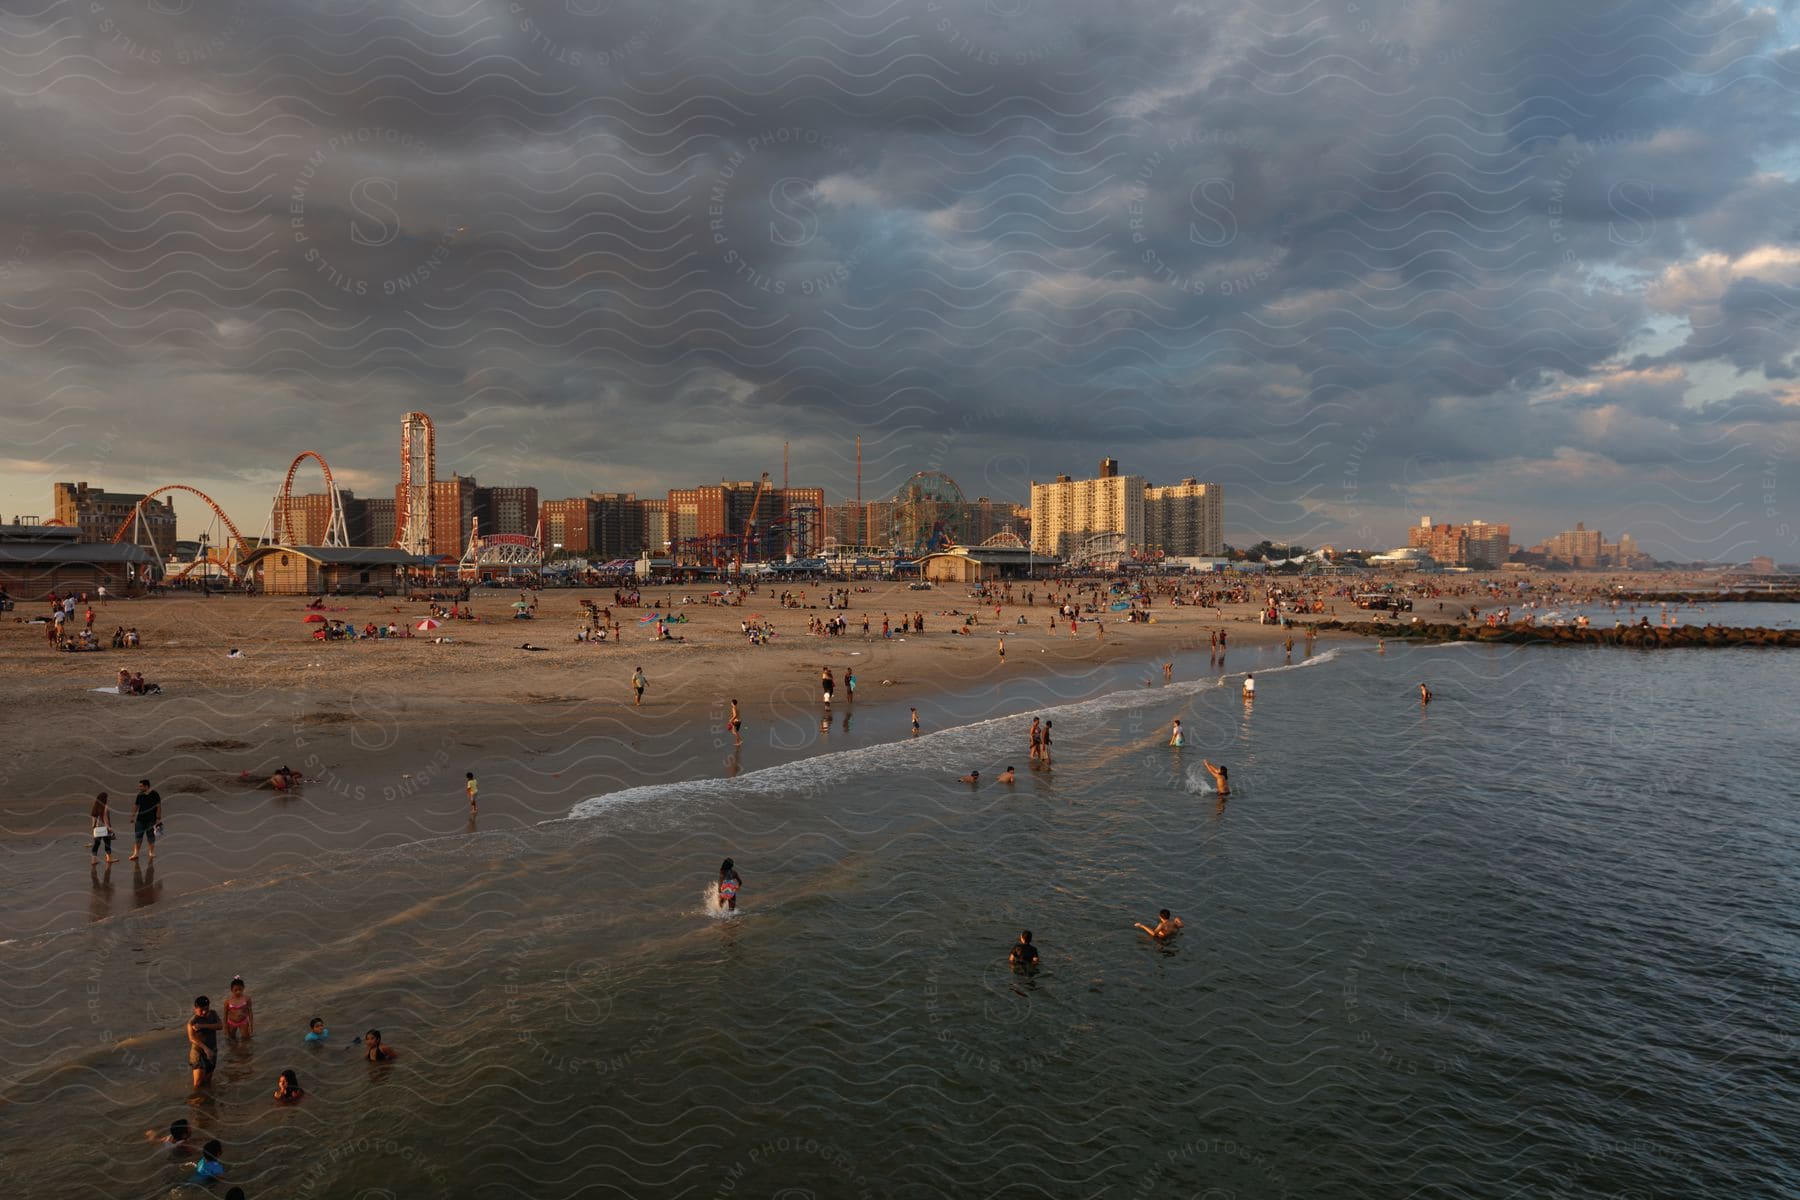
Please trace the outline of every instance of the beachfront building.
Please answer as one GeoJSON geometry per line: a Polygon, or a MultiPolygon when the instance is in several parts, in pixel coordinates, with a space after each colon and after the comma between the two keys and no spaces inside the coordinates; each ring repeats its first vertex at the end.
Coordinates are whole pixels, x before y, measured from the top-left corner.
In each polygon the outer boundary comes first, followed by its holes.
{"type": "Polygon", "coordinates": [[[353,504],[346,494],[345,507],[346,524],[352,546],[381,547],[396,545],[398,540],[397,503],[394,498],[382,497],[356,500],[353,504]]]}
{"type": "Polygon", "coordinates": [[[460,559],[464,552],[471,522],[475,514],[477,484],[474,478],[454,475],[448,479],[431,481],[427,493],[429,497],[429,552],[433,555],[460,559]]]}
{"type": "Polygon", "coordinates": [[[926,554],[917,561],[922,577],[931,582],[972,584],[992,580],[1023,579],[1047,575],[1061,566],[1064,560],[1057,556],[1039,554],[1022,546],[956,546],[945,550],[926,554]]]}
{"type": "Polygon", "coordinates": [[[1408,546],[1423,551],[1440,564],[1483,569],[1494,569],[1506,562],[1510,554],[1510,524],[1490,524],[1479,519],[1465,524],[1434,523],[1428,515],[1408,531],[1408,546]]]}
{"type": "Polygon", "coordinates": [[[592,545],[595,557],[606,560],[635,558],[646,546],[646,502],[640,501],[634,493],[612,493],[595,491],[589,495],[593,506],[592,545]]]}
{"type": "Polygon", "coordinates": [[[1145,545],[1144,525],[1146,480],[1140,476],[1119,474],[1117,459],[1101,459],[1099,478],[1078,481],[1065,474],[1048,483],[1031,482],[1031,547],[1039,553],[1066,557],[1099,534],[1119,534],[1129,549],[1145,545]]]}
{"type": "MultiPolygon", "coordinates": [[[[146,498],[143,493],[115,493],[92,487],[87,483],[58,482],[53,485],[54,520],[60,525],[77,530],[80,540],[89,543],[110,543],[119,529],[146,498]]],[[[176,516],[172,499],[165,497],[142,504],[142,519],[127,532],[126,540],[154,548],[160,558],[173,556],[176,539],[176,516]]]]}
{"type": "Polygon", "coordinates": [[[1222,485],[1215,483],[1203,483],[1191,476],[1174,485],[1144,487],[1144,547],[1171,557],[1188,558],[1218,556],[1224,552],[1222,485]]]}
{"type": "Polygon", "coordinates": [[[595,501],[585,498],[543,501],[541,508],[544,527],[545,547],[547,553],[559,550],[578,557],[593,557],[595,501]]]}
{"type": "Polygon", "coordinates": [[[474,489],[473,515],[478,521],[482,536],[501,535],[536,536],[539,519],[539,499],[536,487],[507,485],[487,487],[476,485],[474,489]]]}
{"type": "Polygon", "coordinates": [[[419,564],[417,558],[396,547],[262,546],[249,553],[244,565],[266,593],[273,595],[307,595],[394,592],[401,588],[401,569],[419,564]]]}
{"type": "Polygon", "coordinates": [[[155,575],[159,559],[153,548],[129,542],[111,543],[110,538],[100,541],[85,540],[77,527],[14,523],[0,526],[0,588],[16,600],[38,600],[52,593],[93,592],[103,586],[115,594],[124,594],[133,586],[155,575]]]}
{"type": "Polygon", "coordinates": [[[1366,561],[1370,567],[1378,569],[1405,571],[1435,571],[1440,569],[1440,564],[1426,551],[1417,547],[1402,547],[1369,556],[1366,561]]]}
{"type": "Polygon", "coordinates": [[[653,555],[660,556],[668,553],[670,541],[669,505],[666,499],[647,499],[640,501],[643,525],[641,549],[648,549],[653,555]]]}

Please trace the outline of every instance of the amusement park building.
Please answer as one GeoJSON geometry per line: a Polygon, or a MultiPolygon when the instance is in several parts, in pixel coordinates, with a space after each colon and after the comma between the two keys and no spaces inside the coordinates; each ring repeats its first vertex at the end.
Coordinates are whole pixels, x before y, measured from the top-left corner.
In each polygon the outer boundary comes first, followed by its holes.
{"type": "Polygon", "coordinates": [[[0,526],[0,589],[18,599],[37,599],[51,592],[96,591],[101,585],[121,593],[158,565],[158,556],[151,548],[128,542],[110,544],[110,533],[98,543],[86,539],[77,527],[13,524],[0,526]]]}
{"type": "Polygon", "coordinates": [[[1095,479],[1074,480],[1066,474],[1049,483],[1031,482],[1031,546],[1039,552],[1066,557],[1090,539],[1102,534],[1121,535],[1127,547],[1142,547],[1145,543],[1145,480],[1142,476],[1117,474],[1117,461],[1109,458],[1101,461],[1101,475],[1095,479]]]}
{"type": "Polygon", "coordinates": [[[918,560],[923,578],[933,582],[971,583],[1000,579],[1021,579],[1052,572],[1062,565],[1062,558],[1038,554],[1022,546],[959,546],[928,554],[918,560]]]}
{"type": "MultiPolygon", "coordinates": [[[[59,524],[77,530],[83,542],[110,542],[138,505],[145,500],[145,494],[115,493],[89,487],[86,482],[76,483],[58,482],[53,485],[54,518],[59,524]]],[[[134,528],[127,533],[127,540],[154,547],[160,557],[173,555],[176,538],[176,517],[172,498],[144,502],[141,509],[143,536],[134,528]]]]}
{"type": "Polygon", "coordinates": [[[418,563],[415,557],[396,547],[373,547],[262,546],[252,551],[245,559],[245,568],[259,576],[262,589],[270,595],[317,595],[329,593],[372,593],[378,590],[394,592],[400,587],[400,569],[418,563]]]}

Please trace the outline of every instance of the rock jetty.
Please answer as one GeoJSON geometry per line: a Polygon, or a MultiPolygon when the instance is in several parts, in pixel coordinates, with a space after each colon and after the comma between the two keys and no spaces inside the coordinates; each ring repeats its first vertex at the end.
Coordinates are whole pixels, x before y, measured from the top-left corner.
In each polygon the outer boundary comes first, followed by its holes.
{"type": "Polygon", "coordinates": [[[1490,627],[1440,623],[1390,623],[1329,620],[1315,626],[1319,631],[1337,631],[1389,639],[1449,642],[1623,646],[1633,648],[1800,647],[1800,629],[1782,629],[1684,625],[1669,628],[1636,626],[1605,627],[1541,626],[1524,623],[1490,627]]]}

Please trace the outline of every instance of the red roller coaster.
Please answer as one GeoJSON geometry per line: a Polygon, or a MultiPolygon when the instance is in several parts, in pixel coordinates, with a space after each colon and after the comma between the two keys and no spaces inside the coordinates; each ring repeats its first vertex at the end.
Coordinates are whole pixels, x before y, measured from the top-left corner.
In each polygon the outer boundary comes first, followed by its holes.
{"type": "Polygon", "coordinates": [[[326,546],[349,546],[342,502],[329,465],[319,452],[307,449],[296,456],[288,469],[283,486],[276,499],[270,522],[270,530],[274,543],[282,545],[299,545],[291,513],[292,486],[298,470],[303,462],[310,457],[317,462],[323,474],[330,513],[324,538],[320,544],[326,546]]]}
{"type": "Polygon", "coordinates": [[[158,487],[142,497],[121,523],[111,540],[115,543],[123,542],[137,523],[144,506],[163,494],[174,491],[185,492],[197,497],[209,507],[228,533],[236,546],[236,556],[240,562],[252,548],[236,526],[219,505],[203,492],[191,486],[182,484],[172,484],[158,487]]]}

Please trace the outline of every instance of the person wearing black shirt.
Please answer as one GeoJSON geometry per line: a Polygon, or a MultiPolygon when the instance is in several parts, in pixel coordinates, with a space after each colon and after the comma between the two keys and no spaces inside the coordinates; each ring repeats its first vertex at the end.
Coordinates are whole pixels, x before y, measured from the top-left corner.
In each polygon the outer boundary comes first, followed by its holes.
{"type": "Polygon", "coordinates": [[[193,1073],[193,1084],[196,1089],[206,1085],[217,1066],[217,1034],[223,1023],[218,1014],[211,1009],[208,997],[199,995],[194,1002],[194,1014],[186,1024],[189,1044],[189,1063],[193,1073]]]}
{"type": "Polygon", "coordinates": [[[137,861],[142,844],[147,839],[149,843],[148,857],[153,860],[155,855],[156,827],[160,822],[160,794],[152,788],[148,779],[142,779],[139,785],[139,791],[135,798],[134,849],[128,860],[137,861]]]}
{"type": "Polygon", "coordinates": [[[1025,930],[1020,933],[1019,941],[1011,947],[1009,958],[1011,965],[1015,967],[1035,967],[1039,961],[1039,954],[1032,942],[1032,934],[1030,930],[1025,930]]]}

